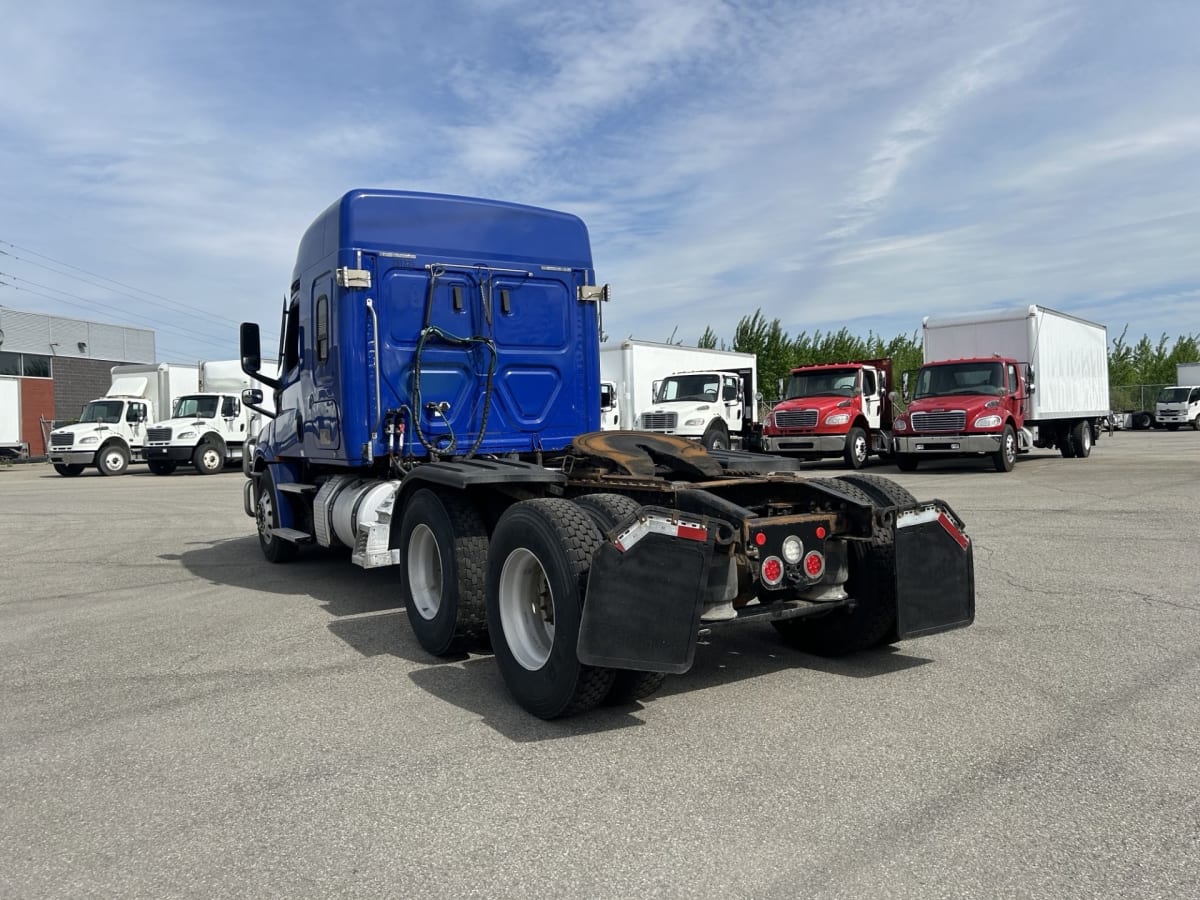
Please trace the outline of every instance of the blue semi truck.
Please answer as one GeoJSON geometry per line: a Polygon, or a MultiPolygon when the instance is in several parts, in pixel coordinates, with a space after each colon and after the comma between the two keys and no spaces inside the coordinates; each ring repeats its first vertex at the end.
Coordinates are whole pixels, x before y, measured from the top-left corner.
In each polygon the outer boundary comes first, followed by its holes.
{"type": "MultiPolygon", "coordinates": [[[[287,563],[306,545],[350,548],[352,562],[363,567],[394,566],[412,633],[434,657],[490,645],[513,699],[534,715],[549,719],[648,697],[671,674],[691,668],[698,636],[706,628],[765,620],[799,650],[839,655],[967,625],[974,619],[973,545],[959,517],[941,501],[921,502],[891,480],[857,473],[829,479],[804,478],[791,460],[736,451],[708,451],[694,442],[665,435],[599,430],[599,332],[608,289],[596,283],[587,228],[571,214],[492,200],[385,190],[347,192],[316,219],[301,240],[282,329],[276,377],[265,375],[257,323],[241,325],[241,364],[276,400],[246,468],[244,511],[256,520],[261,551],[271,563],[287,563]]],[[[263,389],[246,390],[243,401],[261,406],[263,389]]]]}

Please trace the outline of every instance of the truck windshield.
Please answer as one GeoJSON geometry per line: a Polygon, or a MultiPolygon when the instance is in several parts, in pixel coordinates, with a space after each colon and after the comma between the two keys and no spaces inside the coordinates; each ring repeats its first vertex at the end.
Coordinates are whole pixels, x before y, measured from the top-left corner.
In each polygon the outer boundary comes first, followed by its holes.
{"type": "Polygon", "coordinates": [[[837,370],[824,370],[799,374],[791,374],[783,399],[792,399],[822,396],[853,396],[858,386],[858,370],[853,368],[837,370]]]}
{"type": "Polygon", "coordinates": [[[942,364],[922,368],[918,374],[913,399],[929,397],[975,394],[982,395],[1003,395],[1003,363],[985,362],[942,364]]]}
{"type": "Polygon", "coordinates": [[[664,379],[654,397],[654,402],[687,401],[716,401],[719,395],[720,377],[714,373],[705,373],[701,374],[677,375],[664,379]]]}
{"type": "Polygon", "coordinates": [[[1176,402],[1186,402],[1188,399],[1189,391],[1189,387],[1170,387],[1162,389],[1156,401],[1165,403],[1176,402]]]}
{"type": "Polygon", "coordinates": [[[214,396],[182,396],[177,401],[171,418],[216,418],[219,397],[214,396]]]}
{"type": "Polygon", "coordinates": [[[113,424],[121,422],[125,406],[124,401],[116,400],[99,400],[89,402],[84,409],[79,421],[81,423],[100,423],[113,424]]]}

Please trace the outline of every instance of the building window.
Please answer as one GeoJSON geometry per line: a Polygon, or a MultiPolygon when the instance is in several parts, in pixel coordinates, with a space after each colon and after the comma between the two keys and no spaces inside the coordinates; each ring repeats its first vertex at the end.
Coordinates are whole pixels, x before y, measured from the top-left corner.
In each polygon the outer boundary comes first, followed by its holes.
{"type": "Polygon", "coordinates": [[[24,354],[0,351],[0,375],[45,378],[50,378],[52,373],[50,357],[36,354],[24,354]]]}
{"type": "Polygon", "coordinates": [[[23,360],[23,374],[27,377],[32,377],[47,378],[51,377],[51,368],[50,357],[46,356],[31,354],[22,354],[23,360]]]}

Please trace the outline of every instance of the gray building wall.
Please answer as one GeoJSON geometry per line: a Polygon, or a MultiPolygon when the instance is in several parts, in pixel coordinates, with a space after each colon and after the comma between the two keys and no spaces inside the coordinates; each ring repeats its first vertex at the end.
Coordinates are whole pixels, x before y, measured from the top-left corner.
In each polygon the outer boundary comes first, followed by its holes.
{"type": "Polygon", "coordinates": [[[0,352],[49,357],[54,388],[54,418],[56,422],[77,420],[85,403],[104,395],[110,386],[112,367],[117,365],[156,362],[155,334],[153,330],[64,318],[0,307],[0,352]]]}

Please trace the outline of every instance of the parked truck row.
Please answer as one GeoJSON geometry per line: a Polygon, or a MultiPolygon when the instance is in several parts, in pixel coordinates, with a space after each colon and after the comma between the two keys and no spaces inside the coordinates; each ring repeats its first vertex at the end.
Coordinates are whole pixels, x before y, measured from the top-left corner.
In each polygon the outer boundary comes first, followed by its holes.
{"type": "Polygon", "coordinates": [[[75,477],[91,466],[107,476],[124,474],[131,463],[146,463],[151,472],[161,475],[171,474],[182,464],[189,464],[200,474],[212,474],[243,458],[243,449],[260,427],[263,416],[242,403],[241,393],[253,383],[241,370],[240,360],[202,361],[195,366],[164,363],[113,366],[111,384],[105,395],[86,404],[77,422],[51,431],[49,459],[60,476],[75,477]]]}
{"type": "Polygon", "coordinates": [[[650,695],[668,674],[690,668],[701,629],[769,620],[787,642],[812,653],[843,653],[969,625],[974,617],[973,544],[960,518],[942,501],[920,501],[888,479],[854,473],[840,478],[805,478],[794,460],[723,448],[711,437],[718,418],[733,441],[735,421],[753,420],[754,377],[724,363],[686,364],[701,380],[640,387],[633,371],[606,379],[621,416],[677,415],[662,431],[601,430],[599,310],[609,291],[596,283],[586,225],[570,214],[497,201],[396,191],[357,190],[343,196],[317,218],[299,242],[275,376],[265,373],[257,324],[241,326],[242,367],[264,387],[246,391],[243,401],[257,406],[271,392],[277,411],[259,433],[244,491],[244,511],[255,520],[262,554],[271,563],[288,563],[305,547],[346,547],[354,565],[393,568],[415,640],[433,656],[489,645],[512,697],[532,714],[548,719],[650,695]]]}

